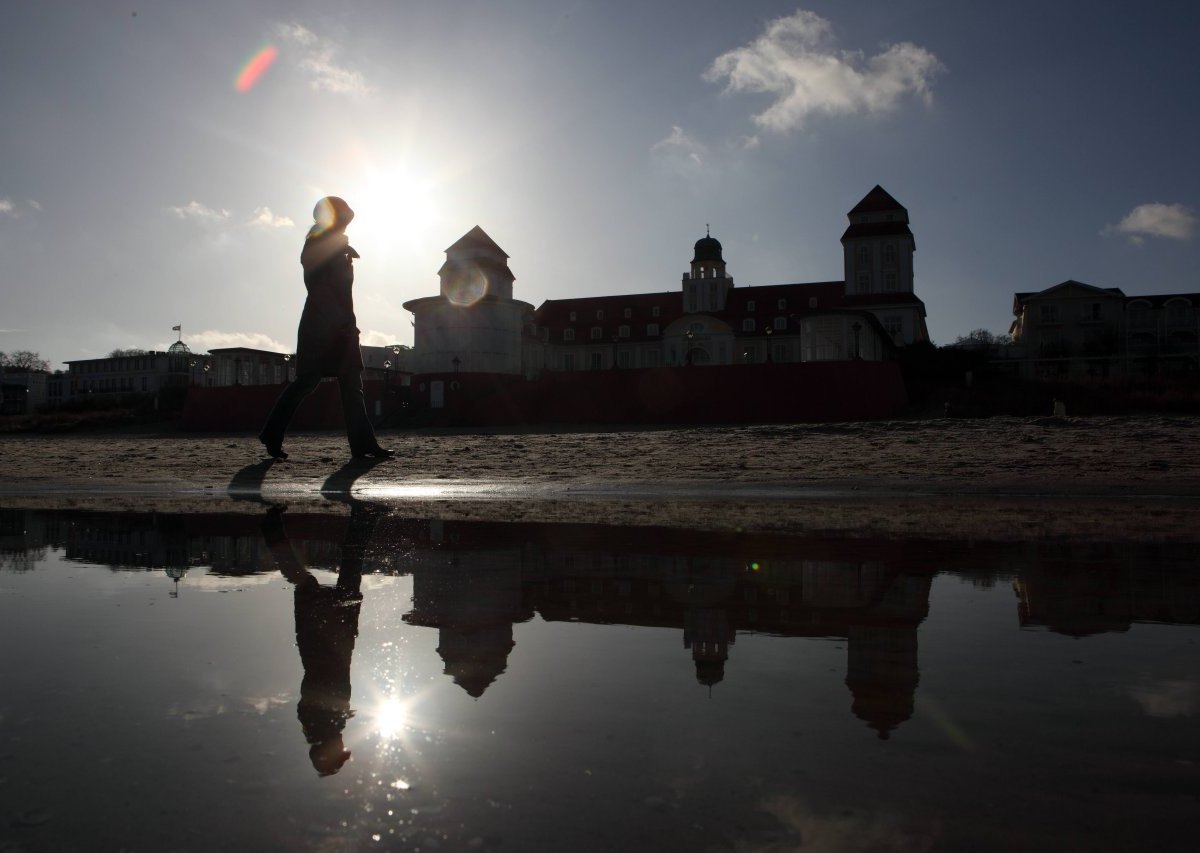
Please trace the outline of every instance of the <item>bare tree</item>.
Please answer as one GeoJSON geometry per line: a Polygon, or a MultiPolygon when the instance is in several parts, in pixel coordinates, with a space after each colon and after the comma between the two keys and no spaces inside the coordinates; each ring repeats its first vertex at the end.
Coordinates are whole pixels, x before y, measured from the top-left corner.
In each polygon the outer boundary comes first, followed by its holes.
{"type": "Polygon", "coordinates": [[[1012,337],[1007,334],[994,334],[983,328],[978,328],[963,336],[957,337],[952,346],[977,345],[1007,345],[1012,343],[1012,337]]]}
{"type": "Polygon", "coordinates": [[[19,350],[11,353],[0,353],[0,367],[10,370],[21,371],[36,371],[49,372],[49,362],[41,358],[38,352],[19,350]]]}

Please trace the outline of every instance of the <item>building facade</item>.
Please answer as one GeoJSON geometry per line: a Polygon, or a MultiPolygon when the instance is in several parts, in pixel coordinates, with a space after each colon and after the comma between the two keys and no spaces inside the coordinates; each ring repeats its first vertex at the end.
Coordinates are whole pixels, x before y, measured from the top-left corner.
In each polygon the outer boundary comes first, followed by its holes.
{"type": "Polygon", "coordinates": [[[513,298],[513,277],[506,254],[478,225],[447,250],[439,295],[404,303],[414,316],[415,340],[412,371],[418,375],[485,373],[519,375],[532,380],[547,372],[562,372],[692,366],[888,359],[895,347],[928,340],[924,305],[914,292],[913,256],[916,251],[907,210],[878,185],[848,213],[850,223],[842,237],[844,280],[735,288],[719,241],[708,234],[695,243],[692,261],[678,288],[652,293],[547,300],[536,309],[513,298]]]}
{"type": "Polygon", "coordinates": [[[1120,375],[1150,375],[1200,370],[1200,293],[1129,296],[1119,288],[1099,288],[1072,279],[1038,292],[1014,293],[1011,333],[1013,344],[1004,355],[1018,363],[1021,374],[1029,378],[1052,379],[1097,378],[1120,375]]]}

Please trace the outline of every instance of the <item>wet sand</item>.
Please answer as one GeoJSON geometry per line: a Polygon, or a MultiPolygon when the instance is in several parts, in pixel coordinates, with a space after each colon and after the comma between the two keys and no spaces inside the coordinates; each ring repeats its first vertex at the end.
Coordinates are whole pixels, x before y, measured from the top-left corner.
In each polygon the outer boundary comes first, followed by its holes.
{"type": "Polygon", "coordinates": [[[1119,533],[1124,538],[1191,538],[1200,517],[1200,417],[1122,417],[902,421],[592,432],[384,432],[380,442],[399,451],[397,458],[372,465],[350,465],[344,436],[332,432],[289,436],[287,462],[268,463],[254,436],[183,435],[167,433],[0,437],[0,506],[197,509],[214,500],[265,501],[337,506],[331,499],[349,494],[387,502],[405,513],[500,520],[558,520],[699,526],[711,529],[773,529],[896,535],[1049,536],[1086,539],[1119,533]]]}

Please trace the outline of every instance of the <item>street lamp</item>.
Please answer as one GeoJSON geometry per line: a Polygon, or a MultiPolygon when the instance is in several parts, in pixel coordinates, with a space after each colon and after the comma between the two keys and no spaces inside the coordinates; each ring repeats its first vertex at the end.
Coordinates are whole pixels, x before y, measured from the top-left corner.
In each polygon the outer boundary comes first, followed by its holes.
{"type": "Polygon", "coordinates": [[[694,335],[694,331],[690,328],[685,332],[686,342],[685,366],[691,366],[693,362],[692,349],[694,335]]]}
{"type": "Polygon", "coordinates": [[[765,334],[767,338],[766,349],[766,362],[772,362],[772,355],[770,341],[771,336],[773,333],[773,329],[770,325],[765,328],[765,334]]]}

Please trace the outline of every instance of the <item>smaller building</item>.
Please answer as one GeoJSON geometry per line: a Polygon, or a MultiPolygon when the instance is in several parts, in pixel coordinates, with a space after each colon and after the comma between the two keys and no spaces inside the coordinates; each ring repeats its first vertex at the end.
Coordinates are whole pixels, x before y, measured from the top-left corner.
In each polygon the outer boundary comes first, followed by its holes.
{"type": "Polygon", "coordinates": [[[194,373],[189,384],[210,387],[257,385],[280,385],[295,379],[295,361],[292,354],[242,347],[210,349],[208,358],[191,359],[189,363],[194,373]]]}
{"type": "Polygon", "coordinates": [[[45,371],[8,369],[0,373],[0,414],[9,415],[19,415],[28,414],[46,405],[48,398],[49,374],[45,371]]]}
{"type": "Polygon", "coordinates": [[[1020,372],[1028,378],[1053,379],[1096,378],[1126,374],[1149,375],[1200,370],[1200,330],[1196,308],[1200,305],[1200,293],[1130,296],[1119,288],[1100,288],[1070,279],[1041,291],[1014,293],[1013,320],[1010,331],[1014,343],[1006,355],[1020,363],[1020,372]]]}
{"type": "Polygon", "coordinates": [[[67,386],[63,401],[80,398],[98,399],[105,397],[115,398],[121,395],[155,393],[165,388],[186,386],[198,365],[185,344],[176,341],[166,352],[154,351],[92,359],[71,360],[64,363],[68,366],[67,386]]]}

